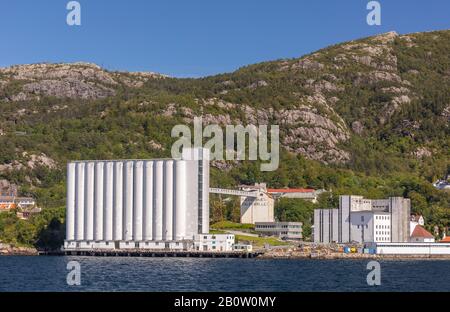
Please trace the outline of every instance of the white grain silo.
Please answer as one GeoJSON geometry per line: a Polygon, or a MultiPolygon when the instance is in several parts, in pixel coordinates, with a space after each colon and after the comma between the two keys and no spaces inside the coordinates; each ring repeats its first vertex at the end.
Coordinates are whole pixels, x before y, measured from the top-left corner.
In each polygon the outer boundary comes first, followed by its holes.
{"type": "Polygon", "coordinates": [[[208,153],[201,149],[192,149],[183,152],[183,159],[91,161],[80,161],[69,163],[67,167],[67,197],[66,240],[64,246],[67,250],[74,249],[86,249],[167,248],[174,249],[187,248],[196,234],[209,233],[209,207],[208,203],[209,183],[209,168],[208,153]]]}

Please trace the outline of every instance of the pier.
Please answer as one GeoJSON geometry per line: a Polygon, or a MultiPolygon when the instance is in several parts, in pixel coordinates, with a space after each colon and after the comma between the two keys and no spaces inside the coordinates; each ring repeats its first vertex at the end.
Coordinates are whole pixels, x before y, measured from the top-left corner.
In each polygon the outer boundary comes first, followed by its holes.
{"type": "Polygon", "coordinates": [[[40,251],[38,255],[59,256],[81,256],[104,257],[179,257],[190,258],[188,257],[197,258],[254,258],[263,254],[263,251],[242,252],[241,251],[237,252],[197,251],[178,251],[156,250],[63,250],[61,251],[40,251]]]}

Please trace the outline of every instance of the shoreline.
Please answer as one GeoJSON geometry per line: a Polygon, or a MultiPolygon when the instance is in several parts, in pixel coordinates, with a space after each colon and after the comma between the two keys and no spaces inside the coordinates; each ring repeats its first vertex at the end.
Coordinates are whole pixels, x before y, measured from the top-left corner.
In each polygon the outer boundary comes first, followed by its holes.
{"type": "Polygon", "coordinates": [[[262,252],[257,255],[250,256],[243,254],[238,256],[227,253],[204,253],[186,252],[186,253],[158,251],[137,252],[129,251],[98,251],[94,252],[86,251],[73,252],[55,251],[40,251],[34,248],[20,247],[13,247],[15,248],[0,249],[0,257],[15,256],[22,256],[26,257],[33,256],[78,256],[101,257],[172,257],[207,258],[242,258],[268,260],[359,260],[388,260],[393,261],[416,260],[445,260],[450,261],[450,255],[393,255],[371,254],[355,254],[335,253],[314,255],[309,253],[289,252],[279,253],[281,252],[274,253],[270,251],[262,252]]]}

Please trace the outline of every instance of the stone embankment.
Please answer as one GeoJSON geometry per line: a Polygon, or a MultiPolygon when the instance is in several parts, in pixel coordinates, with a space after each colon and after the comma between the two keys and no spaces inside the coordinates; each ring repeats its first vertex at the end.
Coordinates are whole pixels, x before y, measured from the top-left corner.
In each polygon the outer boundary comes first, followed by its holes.
{"type": "Polygon", "coordinates": [[[378,254],[356,253],[345,253],[331,248],[319,247],[321,248],[301,247],[295,247],[291,246],[289,247],[268,249],[257,258],[270,259],[316,259],[323,260],[348,259],[352,260],[363,259],[388,260],[421,260],[434,259],[450,260],[450,255],[388,255],[378,254]]]}
{"type": "Polygon", "coordinates": [[[2,244],[0,242],[0,256],[34,256],[38,255],[38,250],[34,248],[24,247],[16,247],[8,245],[2,244]]]}

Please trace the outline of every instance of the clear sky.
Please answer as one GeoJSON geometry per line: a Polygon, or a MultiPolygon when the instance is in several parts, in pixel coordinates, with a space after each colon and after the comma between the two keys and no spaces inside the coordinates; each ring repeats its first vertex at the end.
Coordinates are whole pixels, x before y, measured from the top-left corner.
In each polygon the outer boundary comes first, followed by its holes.
{"type": "Polygon", "coordinates": [[[450,0],[380,0],[382,7],[382,26],[369,26],[366,22],[368,0],[165,0],[79,0],[81,7],[81,26],[68,26],[66,20],[68,0],[0,0],[0,67],[27,63],[84,61],[96,63],[110,70],[153,71],[179,77],[196,77],[232,71],[242,66],[268,60],[297,57],[332,44],[393,30],[402,34],[411,32],[450,29],[450,0]]]}

